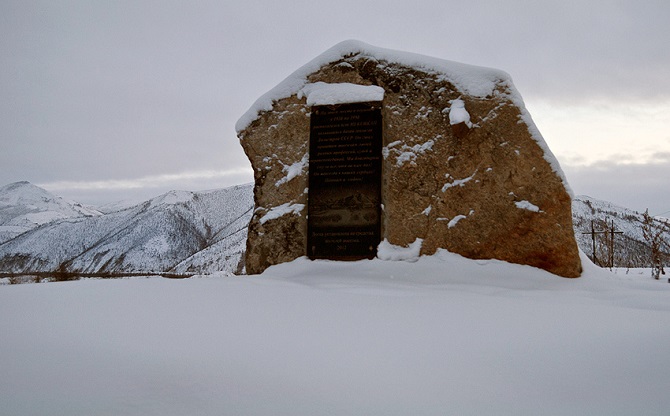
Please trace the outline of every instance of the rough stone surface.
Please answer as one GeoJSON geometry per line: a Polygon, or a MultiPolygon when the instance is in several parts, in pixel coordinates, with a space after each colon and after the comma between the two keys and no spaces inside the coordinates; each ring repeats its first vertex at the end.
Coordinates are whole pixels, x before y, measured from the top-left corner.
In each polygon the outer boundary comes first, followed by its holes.
{"type": "MultiPolygon", "coordinates": [[[[562,179],[554,170],[521,116],[521,110],[510,98],[507,84],[501,82],[489,96],[477,97],[466,94],[437,73],[376,59],[362,54],[350,54],[323,66],[308,76],[307,82],[346,83],[381,86],[385,91],[383,105],[384,141],[382,238],[395,245],[407,246],[418,238],[423,240],[421,254],[432,254],[440,247],[473,259],[496,259],[538,267],[564,277],[578,277],[581,273],[581,265],[572,229],[571,198],[562,179]],[[449,114],[451,100],[463,100],[472,125],[450,125],[449,114]]],[[[256,210],[249,226],[246,257],[247,273],[259,273],[271,265],[289,261],[306,254],[309,125],[310,108],[300,93],[273,102],[273,109],[264,112],[239,133],[240,141],[254,169],[256,210]],[[304,211],[289,210],[283,215],[261,223],[262,216],[284,204],[304,204],[304,211]]]]}

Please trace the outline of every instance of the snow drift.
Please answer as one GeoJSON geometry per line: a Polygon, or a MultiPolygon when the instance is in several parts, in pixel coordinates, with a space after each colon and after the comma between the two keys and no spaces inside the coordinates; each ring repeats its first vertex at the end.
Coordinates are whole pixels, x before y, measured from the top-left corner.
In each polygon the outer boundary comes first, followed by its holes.
{"type": "Polygon", "coordinates": [[[162,279],[87,280],[39,285],[0,286],[0,369],[0,413],[10,415],[245,415],[590,415],[666,415],[670,404],[670,356],[666,347],[670,344],[670,284],[616,274],[592,267],[584,257],[585,272],[581,279],[567,280],[533,268],[496,261],[474,261],[442,252],[413,262],[372,260],[349,263],[301,260],[272,267],[258,277],[205,277],[180,280],[162,279]]]}

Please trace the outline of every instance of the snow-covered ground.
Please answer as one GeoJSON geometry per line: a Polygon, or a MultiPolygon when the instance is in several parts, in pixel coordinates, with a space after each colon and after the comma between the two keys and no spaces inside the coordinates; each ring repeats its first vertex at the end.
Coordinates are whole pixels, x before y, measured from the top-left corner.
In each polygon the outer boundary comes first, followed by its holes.
{"type": "Polygon", "coordinates": [[[533,268],[494,261],[474,261],[444,252],[414,261],[314,262],[304,259],[270,268],[261,276],[233,277],[211,276],[179,280],[144,278],[0,286],[0,415],[559,415],[667,415],[670,402],[670,283],[611,273],[588,264],[581,279],[563,279],[533,268]]]}

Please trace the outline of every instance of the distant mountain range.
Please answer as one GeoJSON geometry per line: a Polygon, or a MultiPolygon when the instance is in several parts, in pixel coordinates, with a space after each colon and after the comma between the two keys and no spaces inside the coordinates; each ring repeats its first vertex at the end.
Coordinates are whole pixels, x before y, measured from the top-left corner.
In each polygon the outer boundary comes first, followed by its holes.
{"type": "MultiPolygon", "coordinates": [[[[253,185],[249,184],[205,192],[172,191],[142,203],[126,208],[116,208],[112,205],[96,208],[65,200],[27,182],[20,182],[0,187],[0,275],[54,275],[64,277],[79,275],[108,276],[154,274],[182,276],[220,272],[239,274],[244,270],[243,254],[246,248],[247,225],[253,212],[253,185]]],[[[649,251],[642,234],[642,215],[634,211],[585,196],[577,196],[573,202],[573,220],[575,235],[580,248],[593,257],[592,220],[596,238],[596,263],[607,267],[613,259],[615,267],[649,267],[649,251]],[[611,243],[612,227],[618,232],[611,243]]]]}
{"type": "Polygon", "coordinates": [[[56,220],[79,217],[94,217],[102,215],[101,211],[57,197],[43,189],[26,182],[18,182],[0,187],[0,243],[9,240],[38,226],[56,220]]]}
{"type": "Polygon", "coordinates": [[[20,182],[0,188],[0,274],[24,274],[49,273],[110,276],[136,274],[190,275],[217,272],[241,273],[243,266],[243,253],[246,247],[246,230],[253,208],[252,185],[245,185],[205,192],[172,191],[143,203],[128,208],[106,213],[58,198],[46,191],[27,182],[20,182]]]}

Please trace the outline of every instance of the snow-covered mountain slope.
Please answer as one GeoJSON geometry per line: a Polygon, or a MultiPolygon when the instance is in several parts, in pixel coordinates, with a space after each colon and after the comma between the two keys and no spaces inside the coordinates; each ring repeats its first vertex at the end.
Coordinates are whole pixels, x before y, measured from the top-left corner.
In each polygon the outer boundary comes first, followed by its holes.
{"type": "MultiPolygon", "coordinates": [[[[62,272],[76,274],[133,274],[149,273],[187,275],[218,272],[239,273],[243,266],[243,254],[246,248],[247,227],[253,207],[252,184],[247,184],[224,189],[202,192],[172,191],[137,205],[122,210],[119,205],[105,210],[107,214],[65,201],[27,182],[21,182],[0,188],[0,230],[5,230],[6,241],[0,240],[0,273],[26,274],[62,272]]],[[[624,232],[614,236],[614,265],[621,267],[647,267],[649,263],[649,251],[642,234],[640,213],[586,196],[577,196],[573,202],[573,219],[575,236],[582,251],[592,257],[592,239],[590,233],[592,219],[597,232],[611,230],[613,220],[615,230],[624,232]]],[[[603,266],[608,266],[611,260],[609,239],[612,234],[596,234],[596,261],[603,266]]]]}
{"type": "Polygon", "coordinates": [[[246,238],[246,228],[253,206],[252,185],[241,185],[225,189],[203,192],[173,191],[127,209],[93,217],[63,219],[42,225],[0,245],[0,273],[46,273],[57,272],[83,274],[177,273],[207,273],[217,271],[238,272],[246,238]]]}
{"type": "MultiPolygon", "coordinates": [[[[591,234],[592,220],[596,241],[596,263],[602,266],[609,266],[613,253],[614,266],[623,267],[647,267],[651,264],[650,257],[650,250],[643,235],[642,226],[643,217],[641,213],[604,201],[580,194],[573,199],[572,207],[573,225],[576,239],[580,248],[593,259],[593,239],[591,234]],[[614,233],[614,250],[611,254],[611,230],[623,234],[614,233]]],[[[670,233],[666,233],[665,237],[666,241],[670,241],[670,233]]]]}
{"type": "Polygon", "coordinates": [[[250,208],[241,215],[235,219],[231,218],[232,221],[219,230],[213,238],[214,243],[188,257],[172,268],[170,271],[176,274],[189,274],[201,273],[201,270],[207,270],[211,271],[220,270],[229,271],[237,273],[241,272],[243,267],[243,255],[246,249],[247,232],[247,228],[253,208],[253,203],[250,208]]]}
{"type": "Polygon", "coordinates": [[[75,202],[65,200],[52,194],[47,191],[28,182],[23,181],[10,184],[0,187],[0,243],[7,241],[38,226],[49,222],[68,218],[93,217],[103,215],[100,211],[84,206],[75,202]]]}

